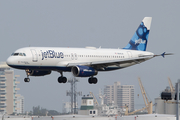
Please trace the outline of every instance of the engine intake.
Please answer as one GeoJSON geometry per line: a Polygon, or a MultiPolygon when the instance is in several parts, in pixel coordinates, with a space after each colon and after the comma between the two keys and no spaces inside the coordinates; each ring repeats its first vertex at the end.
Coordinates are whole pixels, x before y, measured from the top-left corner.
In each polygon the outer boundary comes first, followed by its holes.
{"type": "Polygon", "coordinates": [[[87,66],[76,66],[72,67],[72,70],[71,70],[74,76],[79,77],[87,77],[97,75],[98,71],[91,67],[87,66]]]}

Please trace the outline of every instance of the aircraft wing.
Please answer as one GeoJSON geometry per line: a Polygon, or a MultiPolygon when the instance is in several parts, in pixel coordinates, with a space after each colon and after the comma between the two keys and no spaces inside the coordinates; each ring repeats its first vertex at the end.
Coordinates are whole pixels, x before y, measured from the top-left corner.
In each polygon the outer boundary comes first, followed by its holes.
{"type": "Polygon", "coordinates": [[[91,66],[96,68],[100,68],[104,67],[111,66],[115,65],[120,67],[120,64],[131,63],[135,62],[136,63],[140,63],[144,61],[153,57],[155,56],[151,56],[147,55],[149,56],[145,56],[134,58],[120,59],[105,61],[98,61],[90,62],[86,62],[82,63],[84,62],[78,63],[69,63],[68,62],[67,67],[71,67],[79,65],[87,66],[91,66]]]}

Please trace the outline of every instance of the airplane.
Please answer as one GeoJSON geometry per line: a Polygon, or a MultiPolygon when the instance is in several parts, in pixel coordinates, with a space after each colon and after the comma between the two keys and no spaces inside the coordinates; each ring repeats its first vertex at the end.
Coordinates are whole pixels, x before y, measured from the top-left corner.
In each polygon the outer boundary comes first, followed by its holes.
{"type": "MultiPolygon", "coordinates": [[[[128,44],[124,48],[120,49],[104,49],[100,47],[98,48],[94,47],[78,48],[53,47],[29,47],[21,48],[12,53],[10,57],[6,60],[7,65],[13,68],[24,70],[27,74],[27,78],[23,78],[25,82],[29,82],[30,80],[29,76],[40,76],[49,75],[53,71],[57,71],[62,75],[58,79],[58,83],[67,83],[67,78],[63,76],[63,72],[72,72],[75,77],[89,77],[88,82],[91,84],[96,84],[98,80],[95,76],[97,75],[99,71],[110,71],[125,68],[143,62],[152,58],[161,55],[155,55],[151,52],[147,52],[146,50],[151,23],[153,17],[145,17],[142,21],[131,39],[128,44]]],[[[170,55],[164,52],[161,56],[170,55]]]]}

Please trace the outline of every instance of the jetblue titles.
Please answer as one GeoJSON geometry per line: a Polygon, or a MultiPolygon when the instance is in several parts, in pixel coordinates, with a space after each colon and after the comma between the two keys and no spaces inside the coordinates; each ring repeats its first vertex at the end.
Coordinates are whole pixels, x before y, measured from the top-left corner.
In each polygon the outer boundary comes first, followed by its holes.
{"type": "Polygon", "coordinates": [[[138,39],[139,40],[135,40],[135,45],[138,44],[142,44],[140,43],[145,44],[146,42],[146,40],[138,39]]]}
{"type": "Polygon", "coordinates": [[[44,53],[41,49],[42,56],[42,60],[44,60],[44,58],[64,58],[64,54],[61,52],[56,52],[53,50],[48,50],[45,52],[44,53]]]}

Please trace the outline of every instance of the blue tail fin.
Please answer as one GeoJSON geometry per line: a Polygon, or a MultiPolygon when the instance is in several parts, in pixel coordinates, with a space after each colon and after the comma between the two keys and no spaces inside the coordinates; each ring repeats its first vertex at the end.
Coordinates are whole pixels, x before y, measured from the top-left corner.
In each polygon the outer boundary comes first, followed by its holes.
{"type": "Polygon", "coordinates": [[[148,43],[148,38],[150,30],[151,23],[152,19],[152,17],[145,17],[142,21],[135,33],[126,47],[122,49],[136,50],[145,51],[146,51],[147,41],[148,43]]]}

